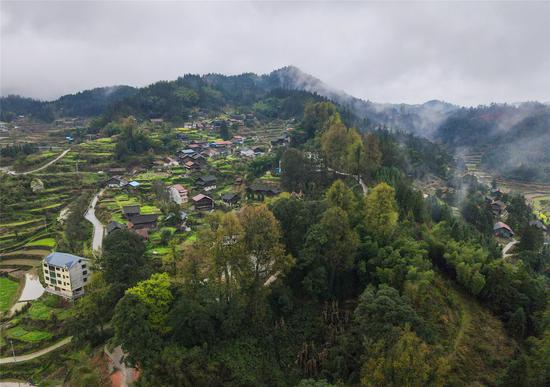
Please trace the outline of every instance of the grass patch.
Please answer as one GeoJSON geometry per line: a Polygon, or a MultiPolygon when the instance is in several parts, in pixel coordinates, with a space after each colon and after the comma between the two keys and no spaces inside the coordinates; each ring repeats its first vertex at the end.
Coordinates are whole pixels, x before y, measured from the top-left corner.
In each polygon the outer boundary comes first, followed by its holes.
{"type": "Polygon", "coordinates": [[[13,299],[17,291],[18,283],[9,279],[6,277],[0,277],[0,312],[4,312],[8,310],[13,299]]]}
{"type": "Polygon", "coordinates": [[[140,207],[141,214],[159,214],[162,212],[158,208],[154,206],[145,205],[140,207]]]}
{"type": "Polygon", "coordinates": [[[28,331],[21,326],[17,326],[6,331],[6,336],[10,338],[25,342],[31,343],[35,343],[46,340],[50,339],[52,336],[52,334],[48,332],[36,330],[28,331]]]}
{"type": "Polygon", "coordinates": [[[50,319],[52,315],[56,316],[58,320],[63,320],[69,317],[72,313],[70,309],[55,308],[54,306],[58,304],[58,300],[54,297],[53,299],[48,297],[34,302],[33,302],[31,306],[28,311],[30,318],[34,320],[39,320],[46,321],[50,319]]]}
{"type": "Polygon", "coordinates": [[[44,238],[34,241],[30,242],[25,245],[26,247],[39,246],[54,248],[55,244],[56,243],[54,238],[44,238]]]}

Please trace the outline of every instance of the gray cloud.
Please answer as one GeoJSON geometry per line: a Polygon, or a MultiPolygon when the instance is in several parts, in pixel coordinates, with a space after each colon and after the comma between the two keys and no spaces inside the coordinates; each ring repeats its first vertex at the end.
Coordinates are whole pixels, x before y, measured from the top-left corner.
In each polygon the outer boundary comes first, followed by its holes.
{"type": "Polygon", "coordinates": [[[311,3],[240,3],[145,2],[13,2],[1,1],[1,91],[3,95],[13,93],[46,99],[92,87],[116,84],[142,86],[161,79],[173,79],[186,73],[203,73],[214,72],[232,74],[252,71],[262,73],[291,64],[352,95],[379,102],[398,102],[419,103],[433,98],[466,105],[529,100],[550,101],[550,3],[425,3],[311,3]]]}

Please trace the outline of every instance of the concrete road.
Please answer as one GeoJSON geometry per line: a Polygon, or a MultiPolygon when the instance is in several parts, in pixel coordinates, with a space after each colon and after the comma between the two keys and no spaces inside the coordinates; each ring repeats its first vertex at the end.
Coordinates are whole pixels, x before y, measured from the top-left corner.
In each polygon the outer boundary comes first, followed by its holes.
{"type": "Polygon", "coordinates": [[[95,254],[101,254],[102,244],[103,239],[104,235],[104,227],[95,214],[95,208],[99,198],[103,194],[104,190],[103,188],[101,191],[94,196],[87,211],[85,215],[85,219],[92,223],[94,229],[93,234],[92,245],[92,249],[95,254]]]}
{"type": "Polygon", "coordinates": [[[35,173],[40,171],[48,167],[64,157],[71,149],[69,148],[64,151],[58,156],[54,159],[43,165],[42,166],[30,171],[22,172],[8,171],[8,174],[13,175],[25,175],[35,173]]]}
{"type": "MultiPolygon", "coordinates": [[[[28,354],[16,356],[14,360],[13,356],[2,358],[0,358],[0,364],[5,364],[18,363],[26,361],[32,360],[39,357],[51,352],[71,342],[73,336],[70,336],[50,346],[40,350],[28,354]]],[[[4,352],[7,352],[9,348],[6,348],[4,352]]]]}

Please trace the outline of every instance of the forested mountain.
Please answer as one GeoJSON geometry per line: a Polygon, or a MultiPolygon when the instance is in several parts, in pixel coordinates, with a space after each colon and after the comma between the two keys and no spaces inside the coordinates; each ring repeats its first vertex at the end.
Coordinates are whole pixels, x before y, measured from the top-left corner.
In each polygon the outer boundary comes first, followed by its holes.
{"type": "Polygon", "coordinates": [[[330,100],[338,104],[346,123],[364,129],[382,125],[394,130],[407,132],[431,139],[435,139],[453,148],[472,148],[483,153],[483,165],[503,176],[531,180],[543,181],[550,177],[550,164],[548,160],[550,145],[549,106],[538,103],[525,103],[518,105],[495,104],[473,108],[462,108],[436,99],[419,105],[397,104],[381,104],[356,98],[334,88],[293,66],[288,66],[263,75],[248,73],[232,76],[218,74],[196,75],[189,74],[172,81],[161,81],[142,88],[119,86],[93,89],[62,97],[54,101],[46,102],[15,96],[4,97],[0,100],[1,120],[9,120],[18,115],[29,115],[39,120],[48,121],[64,116],[103,116],[100,125],[130,115],[143,119],[158,118],[180,123],[186,120],[193,111],[221,112],[229,106],[241,113],[253,113],[261,119],[301,116],[306,104],[311,101],[330,100]]]}
{"type": "Polygon", "coordinates": [[[0,119],[3,121],[9,121],[18,115],[29,115],[38,120],[43,121],[50,122],[59,117],[70,117],[79,116],[88,117],[102,114],[106,107],[118,101],[128,97],[136,93],[138,89],[128,86],[111,86],[97,88],[63,96],[56,100],[52,101],[41,101],[15,95],[11,95],[0,98],[0,119]]]}
{"type": "Polygon", "coordinates": [[[488,170],[495,171],[502,176],[527,180],[548,181],[550,177],[550,106],[537,103],[525,103],[517,106],[496,104],[467,109],[463,108],[450,115],[441,125],[435,134],[435,138],[455,148],[465,147],[469,149],[477,150],[483,154],[482,163],[488,170]]]}
{"type": "MultiPolygon", "coordinates": [[[[2,115],[6,120],[15,114],[32,115],[36,118],[45,121],[51,121],[54,117],[65,116],[92,116],[102,114],[109,106],[111,112],[131,112],[137,116],[173,118],[181,116],[186,116],[190,107],[197,106],[208,109],[216,105],[219,109],[224,103],[249,106],[256,102],[261,95],[269,99],[268,93],[278,89],[309,92],[331,100],[357,115],[360,119],[425,136],[429,137],[444,118],[459,107],[443,102],[434,100],[420,105],[398,104],[382,104],[365,101],[335,89],[316,78],[291,65],[263,75],[249,73],[233,76],[227,76],[219,74],[193,75],[189,74],[172,81],[162,81],[143,88],[137,89],[127,86],[117,86],[95,89],[64,96],[55,101],[45,102],[14,96],[4,97],[0,100],[2,115]]],[[[287,109],[292,106],[296,106],[295,101],[287,101],[282,108],[287,109]]],[[[292,93],[296,97],[300,93],[292,93]]]]}
{"type": "Polygon", "coordinates": [[[377,103],[360,99],[334,88],[293,66],[287,66],[262,77],[271,87],[278,87],[290,89],[304,90],[319,94],[349,109],[362,118],[367,118],[373,122],[409,132],[429,138],[445,118],[459,107],[442,101],[434,100],[419,105],[403,104],[377,103]]]}

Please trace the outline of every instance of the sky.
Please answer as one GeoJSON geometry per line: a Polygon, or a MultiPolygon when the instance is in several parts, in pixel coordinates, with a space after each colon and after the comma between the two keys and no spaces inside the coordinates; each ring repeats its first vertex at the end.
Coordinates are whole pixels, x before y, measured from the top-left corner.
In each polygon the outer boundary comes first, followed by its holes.
{"type": "Polygon", "coordinates": [[[357,97],[377,102],[420,103],[434,99],[470,106],[495,102],[550,101],[550,2],[368,2],[219,2],[105,1],[85,2],[23,1],[11,2],[2,0],[0,16],[0,91],[2,95],[15,94],[47,100],[89,88],[122,84],[143,86],[159,80],[171,80],[187,73],[210,73],[237,74],[245,72],[266,73],[287,65],[293,65],[335,87],[357,97]]]}

